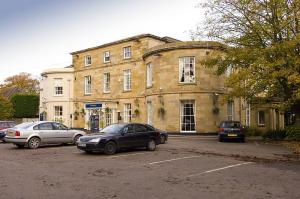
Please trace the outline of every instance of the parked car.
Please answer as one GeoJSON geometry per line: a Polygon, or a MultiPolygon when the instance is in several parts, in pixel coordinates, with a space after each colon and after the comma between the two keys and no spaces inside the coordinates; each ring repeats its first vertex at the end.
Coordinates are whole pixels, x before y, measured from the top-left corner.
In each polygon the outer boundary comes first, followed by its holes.
{"type": "Polygon", "coordinates": [[[156,145],[160,143],[160,134],[155,128],[151,128],[147,125],[138,123],[129,123],[125,124],[113,124],[106,127],[100,131],[100,133],[87,136],[83,136],[78,139],[77,144],[77,148],[84,151],[88,153],[93,152],[103,152],[110,155],[115,154],[118,150],[127,148],[131,148],[146,147],[148,150],[153,151],[156,149],[156,145]]]}
{"type": "Polygon", "coordinates": [[[240,142],[245,142],[245,130],[244,128],[239,121],[222,121],[219,127],[218,138],[220,142],[221,142],[227,139],[236,139],[242,141],[240,142]]]}
{"type": "Polygon", "coordinates": [[[0,140],[4,142],[5,142],[4,139],[4,138],[6,135],[6,133],[7,129],[12,127],[16,125],[15,121],[0,121],[0,140]]]}
{"type": "Polygon", "coordinates": [[[160,144],[165,144],[168,140],[168,133],[167,132],[156,128],[151,125],[147,124],[145,124],[151,128],[153,128],[153,130],[158,131],[160,134],[160,144]]]}
{"type": "Polygon", "coordinates": [[[7,130],[7,134],[5,138],[6,142],[15,144],[16,146],[21,148],[27,145],[31,149],[37,148],[41,145],[50,144],[62,144],[66,143],[67,144],[71,143],[75,144],[79,137],[87,134],[83,131],[77,130],[73,130],[68,128],[64,125],[60,123],[56,122],[46,121],[40,121],[38,122],[29,122],[20,124],[14,127],[7,130]]]}

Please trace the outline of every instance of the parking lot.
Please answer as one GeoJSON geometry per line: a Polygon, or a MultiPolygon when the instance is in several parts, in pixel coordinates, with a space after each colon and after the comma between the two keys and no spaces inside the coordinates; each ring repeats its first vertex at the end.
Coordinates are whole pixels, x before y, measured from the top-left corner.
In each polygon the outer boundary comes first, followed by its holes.
{"type": "Polygon", "coordinates": [[[127,199],[138,198],[168,198],[172,199],[193,198],[294,198],[300,198],[300,160],[289,151],[283,147],[256,141],[221,143],[217,142],[215,137],[188,136],[190,137],[169,137],[169,143],[158,146],[156,151],[152,152],[141,150],[124,151],[111,156],[100,154],[87,154],[78,150],[75,146],[57,146],[43,147],[35,150],[19,149],[10,144],[0,144],[0,198],[6,199],[15,198],[21,199],[34,198],[119,198],[127,199]]]}

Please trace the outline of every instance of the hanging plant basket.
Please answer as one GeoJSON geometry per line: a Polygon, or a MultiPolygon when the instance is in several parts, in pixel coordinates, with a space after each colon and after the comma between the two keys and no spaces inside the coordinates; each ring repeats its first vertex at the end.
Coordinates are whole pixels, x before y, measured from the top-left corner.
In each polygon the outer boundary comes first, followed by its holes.
{"type": "Polygon", "coordinates": [[[158,116],[163,119],[164,119],[165,114],[166,112],[164,108],[162,107],[161,106],[158,110],[158,116]]]}
{"type": "Polygon", "coordinates": [[[220,111],[221,110],[217,107],[214,107],[212,110],[213,114],[218,115],[220,111]]]}
{"type": "Polygon", "coordinates": [[[140,114],[140,113],[139,109],[135,109],[134,112],[134,114],[137,118],[140,114]]]}

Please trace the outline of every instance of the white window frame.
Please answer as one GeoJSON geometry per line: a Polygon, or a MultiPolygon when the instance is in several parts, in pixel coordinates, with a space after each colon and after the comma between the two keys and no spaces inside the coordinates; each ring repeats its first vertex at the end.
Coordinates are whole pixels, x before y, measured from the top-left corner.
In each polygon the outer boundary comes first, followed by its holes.
{"type": "Polygon", "coordinates": [[[179,83],[183,84],[190,83],[195,83],[196,81],[195,61],[195,57],[193,56],[187,56],[183,57],[179,57],[179,83]],[[185,71],[188,70],[187,72],[185,71]],[[192,64],[192,68],[191,66],[192,64]]]}
{"type": "Polygon", "coordinates": [[[181,100],[180,103],[180,132],[185,133],[196,133],[196,101],[194,100],[181,100]],[[193,113],[195,113],[192,115],[184,115],[185,110],[185,104],[192,104],[193,113]],[[185,116],[188,117],[193,117],[194,121],[194,123],[192,123],[192,121],[189,123],[184,123],[184,121],[183,121],[185,116]],[[190,127],[191,129],[194,124],[194,130],[189,130],[183,129],[183,125],[185,124],[186,125],[191,125],[190,127]]]}
{"type": "Polygon", "coordinates": [[[113,122],[113,116],[112,109],[109,109],[108,107],[108,112],[105,113],[105,122],[106,126],[108,126],[112,124],[113,122]]]}
{"type": "Polygon", "coordinates": [[[152,102],[151,101],[147,101],[147,123],[150,125],[154,124],[153,123],[153,109],[152,102]]]}
{"type": "Polygon", "coordinates": [[[84,79],[84,93],[88,95],[90,95],[92,92],[92,80],[91,76],[85,76],[84,79]]]}
{"type": "Polygon", "coordinates": [[[131,69],[126,69],[128,70],[124,70],[123,73],[123,90],[126,91],[131,91],[131,69]]]}
{"type": "Polygon", "coordinates": [[[266,114],[264,110],[259,110],[258,113],[258,122],[257,122],[259,126],[265,126],[266,124],[266,114]],[[260,113],[263,113],[263,117],[264,123],[260,123],[260,113]]]}
{"type": "Polygon", "coordinates": [[[54,81],[54,96],[63,96],[63,88],[62,83],[63,79],[61,78],[55,78],[54,81]]]}
{"type": "Polygon", "coordinates": [[[147,83],[147,87],[152,87],[153,83],[153,68],[151,63],[148,63],[147,66],[147,79],[146,77],[147,81],[146,79],[147,83]]]}
{"type": "Polygon", "coordinates": [[[92,65],[92,57],[90,55],[86,55],[85,58],[85,66],[89,66],[92,65]]]}
{"type": "Polygon", "coordinates": [[[131,52],[131,46],[127,46],[123,48],[123,58],[126,59],[130,59],[132,55],[131,52]]]}
{"type": "Polygon", "coordinates": [[[123,120],[126,124],[127,123],[131,122],[132,116],[132,110],[131,103],[125,103],[124,106],[124,115],[123,120]]]}
{"type": "Polygon", "coordinates": [[[63,106],[54,106],[54,121],[58,122],[62,122],[63,116],[63,106]]]}
{"type": "Polygon", "coordinates": [[[109,63],[111,61],[110,58],[110,51],[105,51],[103,54],[103,62],[105,63],[109,63]],[[107,58],[109,59],[106,59],[107,58]]]}
{"type": "Polygon", "coordinates": [[[110,73],[104,73],[103,76],[103,92],[105,93],[109,93],[110,91],[110,73]]]}
{"type": "Polygon", "coordinates": [[[234,101],[230,101],[232,100],[228,101],[227,102],[227,120],[232,121],[234,121],[234,101]]]}

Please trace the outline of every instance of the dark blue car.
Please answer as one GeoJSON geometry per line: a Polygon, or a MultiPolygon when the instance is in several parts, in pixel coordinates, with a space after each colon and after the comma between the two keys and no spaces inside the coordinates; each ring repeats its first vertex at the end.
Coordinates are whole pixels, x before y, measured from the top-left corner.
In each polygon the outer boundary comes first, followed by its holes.
{"type": "Polygon", "coordinates": [[[13,121],[0,121],[0,141],[1,139],[4,143],[4,138],[6,135],[6,131],[7,129],[15,126],[17,124],[13,121]]]}

